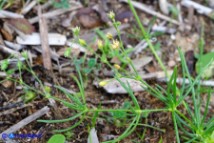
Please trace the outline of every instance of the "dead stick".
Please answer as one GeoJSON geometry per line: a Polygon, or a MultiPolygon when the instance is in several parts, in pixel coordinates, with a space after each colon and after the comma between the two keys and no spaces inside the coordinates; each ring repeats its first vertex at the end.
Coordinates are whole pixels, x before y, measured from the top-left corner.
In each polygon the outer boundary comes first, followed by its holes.
{"type": "Polygon", "coordinates": [[[46,69],[51,70],[52,70],[52,67],[51,56],[49,44],[48,37],[48,29],[46,19],[43,17],[42,12],[40,4],[38,8],[39,23],[40,35],[42,50],[43,64],[46,69]]]}
{"type": "Polygon", "coordinates": [[[13,55],[19,57],[21,57],[21,54],[20,53],[16,51],[6,47],[7,46],[0,45],[0,51],[5,53],[13,55]]]}
{"type": "MultiPolygon", "coordinates": [[[[149,8],[147,7],[149,6],[147,6],[142,3],[136,1],[132,1],[130,2],[134,5],[133,6],[149,14],[157,17],[164,20],[172,23],[177,25],[181,25],[180,24],[177,20],[171,19],[171,18],[164,15],[153,10],[149,8]]],[[[128,3],[128,0],[120,0],[120,2],[123,2],[128,3]]]]}
{"type": "Polygon", "coordinates": [[[26,118],[22,120],[16,124],[12,126],[6,130],[1,133],[0,135],[0,139],[2,138],[2,134],[4,133],[6,134],[13,133],[17,131],[21,128],[33,121],[42,116],[48,112],[49,112],[50,108],[46,106],[44,107],[40,110],[31,115],[26,118]]]}

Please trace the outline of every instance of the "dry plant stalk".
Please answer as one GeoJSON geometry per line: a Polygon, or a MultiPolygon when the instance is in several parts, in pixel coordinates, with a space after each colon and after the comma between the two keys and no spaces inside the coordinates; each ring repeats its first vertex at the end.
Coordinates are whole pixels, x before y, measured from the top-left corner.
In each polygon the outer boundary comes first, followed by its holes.
{"type": "Polygon", "coordinates": [[[50,108],[47,106],[44,107],[38,111],[27,117],[16,124],[15,124],[6,130],[1,133],[0,134],[0,141],[2,137],[3,132],[4,133],[8,133],[6,134],[12,133],[17,131],[21,128],[22,128],[33,121],[34,121],[44,115],[49,112],[50,108]]]}
{"type": "Polygon", "coordinates": [[[51,70],[52,70],[52,67],[51,56],[49,44],[48,37],[48,29],[46,19],[43,17],[41,7],[39,4],[38,8],[39,24],[40,35],[42,50],[43,64],[46,69],[51,70]]]}

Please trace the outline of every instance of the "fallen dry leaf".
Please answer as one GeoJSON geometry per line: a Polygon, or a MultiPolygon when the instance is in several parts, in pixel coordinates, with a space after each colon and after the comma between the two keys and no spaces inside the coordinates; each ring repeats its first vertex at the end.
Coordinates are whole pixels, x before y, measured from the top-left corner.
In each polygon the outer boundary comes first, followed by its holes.
{"type": "Polygon", "coordinates": [[[3,38],[7,40],[8,41],[12,41],[13,39],[13,35],[12,35],[6,30],[2,28],[1,31],[3,38]]]}
{"type": "Polygon", "coordinates": [[[90,28],[89,29],[97,27],[101,25],[102,23],[102,22],[100,18],[96,12],[96,11],[90,8],[86,8],[84,9],[80,9],[82,10],[78,11],[77,16],[82,26],[86,28],[90,28]]]}
{"type": "Polygon", "coordinates": [[[6,80],[1,83],[5,88],[11,88],[13,84],[13,82],[9,80],[6,80]]]}
{"type": "Polygon", "coordinates": [[[15,18],[11,19],[7,19],[6,22],[11,26],[24,33],[25,34],[32,34],[35,30],[34,26],[29,23],[29,21],[23,18],[15,18]]]}

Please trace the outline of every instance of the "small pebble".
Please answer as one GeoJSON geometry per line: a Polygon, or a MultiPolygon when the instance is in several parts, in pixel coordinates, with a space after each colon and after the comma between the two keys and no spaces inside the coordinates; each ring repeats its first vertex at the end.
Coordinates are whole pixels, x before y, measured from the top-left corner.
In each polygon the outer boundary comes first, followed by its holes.
{"type": "Polygon", "coordinates": [[[173,34],[169,37],[173,40],[177,39],[175,38],[177,37],[173,34]]]}
{"type": "Polygon", "coordinates": [[[170,67],[174,67],[176,64],[176,62],[172,60],[171,59],[168,63],[169,68],[170,67]]]}

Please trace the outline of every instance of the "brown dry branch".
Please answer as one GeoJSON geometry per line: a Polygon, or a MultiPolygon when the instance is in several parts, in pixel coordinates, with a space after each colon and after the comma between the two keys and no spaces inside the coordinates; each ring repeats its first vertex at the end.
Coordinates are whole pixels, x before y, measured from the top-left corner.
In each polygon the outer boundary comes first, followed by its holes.
{"type": "Polygon", "coordinates": [[[181,2],[181,6],[182,5],[189,8],[189,7],[193,7],[198,13],[203,14],[213,19],[213,16],[214,10],[208,7],[202,5],[196,2],[189,0],[182,0],[181,2]]]}
{"type": "Polygon", "coordinates": [[[6,46],[7,46],[12,49],[16,51],[19,51],[25,47],[26,46],[18,44],[8,41],[5,40],[4,42],[6,46]]]}
{"type": "MultiPolygon", "coordinates": [[[[214,81],[212,80],[202,80],[204,81],[200,81],[200,84],[203,86],[214,87],[214,81]]],[[[179,84],[182,84],[184,82],[186,84],[190,84],[190,81],[188,79],[184,78],[177,78],[176,82],[179,84]]],[[[163,82],[167,82],[170,80],[165,78],[161,78],[159,79],[158,80],[158,81],[163,82]]]]}
{"type": "Polygon", "coordinates": [[[0,116],[7,115],[11,114],[18,110],[31,106],[33,105],[31,104],[27,104],[23,105],[23,106],[10,109],[7,110],[0,113],[0,116]]]}
{"type": "Polygon", "coordinates": [[[21,54],[18,52],[8,48],[6,46],[0,45],[0,51],[5,53],[13,55],[19,57],[21,57],[21,54]]]}
{"type": "Polygon", "coordinates": [[[24,127],[26,125],[39,118],[49,112],[50,108],[46,106],[44,107],[38,111],[33,114],[22,120],[16,124],[12,126],[6,130],[1,133],[0,135],[0,139],[2,139],[2,135],[3,133],[10,134],[8,133],[13,133],[24,127]]]}
{"type": "MultiPolygon", "coordinates": [[[[76,5],[75,5],[68,9],[57,9],[43,14],[44,17],[48,19],[51,18],[55,17],[59,15],[61,15],[68,12],[76,10],[83,7],[81,6],[83,5],[78,4],[76,5]]],[[[33,24],[39,21],[39,17],[37,15],[36,17],[29,19],[29,21],[32,25],[33,24]]]]}
{"type": "MultiPolygon", "coordinates": [[[[147,8],[149,7],[139,2],[133,1],[130,2],[134,5],[132,6],[137,7],[135,8],[139,9],[151,15],[156,16],[156,17],[161,19],[172,23],[177,25],[181,25],[180,24],[178,21],[164,15],[149,8],[147,8]]],[[[128,3],[128,0],[120,0],[120,2],[123,2],[128,3]]]]}
{"type": "Polygon", "coordinates": [[[41,41],[42,50],[43,64],[46,69],[51,70],[52,70],[52,64],[50,50],[48,38],[48,29],[46,19],[43,17],[41,7],[39,6],[38,8],[39,22],[40,37],[41,41]]]}
{"type": "Polygon", "coordinates": [[[21,13],[25,15],[26,14],[38,3],[36,2],[38,1],[34,0],[32,1],[26,5],[24,7],[21,12],[21,13]]]}
{"type": "Polygon", "coordinates": [[[24,18],[24,16],[19,14],[8,11],[2,10],[0,10],[0,18],[24,18]]]}

